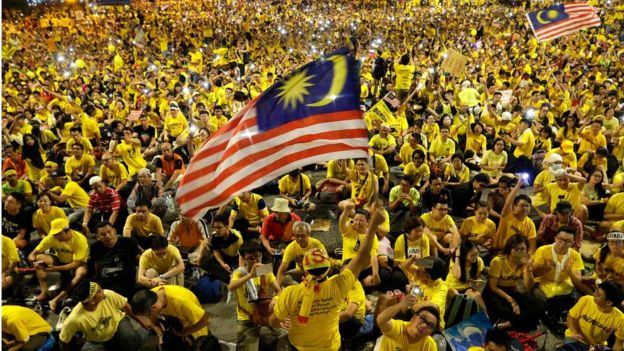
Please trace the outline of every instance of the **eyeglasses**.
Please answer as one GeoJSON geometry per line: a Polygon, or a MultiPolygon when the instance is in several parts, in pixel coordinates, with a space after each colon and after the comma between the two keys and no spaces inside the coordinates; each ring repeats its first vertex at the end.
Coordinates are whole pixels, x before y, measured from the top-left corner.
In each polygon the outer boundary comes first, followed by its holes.
{"type": "Polygon", "coordinates": [[[560,237],[556,236],[558,237],[555,237],[556,240],[563,243],[570,245],[574,244],[574,240],[564,239],[560,237]]]}
{"type": "Polygon", "coordinates": [[[425,318],[423,314],[418,314],[416,315],[419,319],[429,330],[433,330],[436,328],[436,324],[430,321],[426,318],[425,318]]]}

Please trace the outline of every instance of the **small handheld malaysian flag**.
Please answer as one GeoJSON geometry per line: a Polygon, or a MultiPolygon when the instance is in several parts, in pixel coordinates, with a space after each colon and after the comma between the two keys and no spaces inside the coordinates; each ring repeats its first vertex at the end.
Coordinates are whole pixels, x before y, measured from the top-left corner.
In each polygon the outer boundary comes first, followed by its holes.
{"type": "Polygon", "coordinates": [[[264,184],[276,177],[299,167],[327,160],[364,157],[368,157],[368,136],[359,105],[360,88],[354,59],[347,49],[341,49],[298,69],[268,89],[260,96],[239,111],[232,119],[209,138],[192,160],[181,181],[176,197],[183,213],[196,218],[205,210],[222,205],[241,192],[251,190],[264,184]]]}
{"type": "Polygon", "coordinates": [[[602,25],[597,9],[585,3],[567,3],[565,4],[556,4],[547,8],[526,14],[532,29],[538,41],[541,42],[555,39],[559,37],[571,34],[582,29],[593,27],[602,25]]]}

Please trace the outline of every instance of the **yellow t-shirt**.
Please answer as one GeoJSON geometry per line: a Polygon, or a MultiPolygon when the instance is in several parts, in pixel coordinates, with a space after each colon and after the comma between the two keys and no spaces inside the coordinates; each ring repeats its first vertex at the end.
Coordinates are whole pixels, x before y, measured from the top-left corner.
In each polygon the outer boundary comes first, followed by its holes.
{"type": "MultiPolygon", "coordinates": [[[[100,137],[100,131],[97,120],[87,117],[83,116],[81,119],[82,123],[82,133],[84,137],[85,138],[89,140],[98,137],[100,137]]],[[[90,142],[89,145],[91,145],[90,142]]]]}
{"type": "Polygon", "coordinates": [[[66,185],[61,194],[62,195],[66,196],[66,200],[70,206],[70,207],[75,208],[86,208],[88,204],[89,200],[89,196],[86,191],[79,186],[76,182],[72,181],[68,181],[66,185]]]}
{"type": "Polygon", "coordinates": [[[349,169],[354,169],[354,164],[353,160],[348,160],[347,162],[343,162],[339,164],[337,160],[329,160],[327,167],[327,178],[334,178],[342,180],[346,180],[349,175],[349,169]]]}
{"type": "MultiPolygon", "coordinates": [[[[348,223],[346,230],[342,235],[343,239],[343,247],[342,262],[344,263],[346,260],[351,259],[356,256],[358,251],[360,247],[364,242],[366,238],[367,234],[365,233],[363,234],[358,232],[353,228],[351,223],[348,223]]],[[[376,257],[379,247],[379,242],[376,235],[374,237],[373,245],[370,252],[370,257],[376,257]]]]}
{"type": "Polygon", "coordinates": [[[94,311],[85,310],[81,302],[75,307],[65,321],[61,330],[59,337],[62,342],[69,343],[74,335],[78,332],[83,333],[87,341],[94,342],[106,342],[113,338],[119,323],[124,317],[122,310],[124,306],[127,302],[126,298],[111,290],[104,289],[103,292],[106,298],[99,303],[94,311]]]}
{"type": "Polygon", "coordinates": [[[578,188],[577,183],[570,182],[567,190],[565,190],[560,188],[557,183],[553,183],[546,185],[546,189],[550,200],[550,212],[553,212],[558,202],[562,201],[566,201],[571,203],[574,208],[578,207],[580,205],[581,197],[581,190],[578,188]]]}
{"type": "Polygon", "coordinates": [[[610,199],[609,197],[609,201],[608,201],[604,212],[610,214],[620,213],[624,213],[624,192],[613,195],[610,199]]]}
{"type": "Polygon", "coordinates": [[[395,240],[394,255],[394,262],[400,263],[404,262],[407,258],[415,254],[421,257],[426,257],[430,256],[430,246],[429,237],[423,234],[420,239],[414,241],[407,239],[407,256],[406,258],[405,237],[406,234],[402,234],[395,240]]]}
{"type": "MultiPolygon", "coordinates": [[[[425,284],[412,274],[408,274],[408,281],[412,284],[418,285],[421,289],[423,296],[417,300],[416,304],[421,301],[426,301],[431,303],[435,305],[439,308],[440,316],[445,316],[445,311],[446,303],[448,292],[448,286],[444,280],[440,279],[435,280],[431,285],[425,284]]],[[[444,318],[440,318],[440,330],[443,330],[445,325],[444,318]]]]}
{"type": "Polygon", "coordinates": [[[213,134],[220,128],[228,122],[228,121],[227,117],[223,115],[219,118],[215,115],[210,117],[208,123],[208,129],[211,135],[213,134]]]}
{"type": "Polygon", "coordinates": [[[244,218],[248,220],[251,225],[255,225],[261,223],[264,217],[268,216],[269,214],[265,201],[259,194],[252,193],[249,202],[243,202],[239,196],[234,196],[235,206],[232,210],[232,215],[237,215],[240,213],[244,218]]]}
{"type": "MultiPolygon", "coordinates": [[[[486,165],[493,166],[501,166],[507,164],[508,157],[506,151],[502,151],[500,154],[496,154],[493,150],[487,150],[484,154],[481,163],[486,165]]],[[[482,172],[487,174],[492,177],[497,176],[501,174],[500,170],[495,171],[487,170],[483,169],[482,172]]]]}
{"type": "Polygon", "coordinates": [[[134,176],[141,169],[146,167],[147,163],[144,159],[141,153],[140,146],[126,143],[122,142],[116,146],[116,153],[120,155],[128,167],[128,171],[130,176],[134,176]]]}
{"type": "Polygon", "coordinates": [[[465,165],[462,165],[462,167],[460,171],[456,170],[453,165],[450,164],[449,163],[445,169],[444,175],[445,179],[450,179],[451,176],[458,179],[459,182],[466,183],[470,180],[470,172],[469,168],[465,165]]]}
{"type": "Polygon", "coordinates": [[[219,250],[223,254],[230,257],[238,257],[238,251],[239,247],[243,244],[243,240],[240,232],[234,229],[230,229],[230,233],[227,239],[224,239],[220,237],[214,236],[212,238],[212,245],[218,237],[218,241],[225,242],[226,247],[214,247],[211,245],[211,250],[219,250]]]}
{"type": "Polygon", "coordinates": [[[347,296],[342,302],[339,307],[340,311],[344,311],[350,303],[354,303],[358,305],[358,308],[355,313],[354,316],[358,321],[363,322],[366,312],[366,298],[364,290],[360,282],[356,280],[356,281],[352,288],[349,292],[347,296]]]}
{"type": "Polygon", "coordinates": [[[301,197],[311,189],[311,184],[310,179],[306,174],[302,174],[293,181],[289,175],[283,176],[279,181],[278,186],[281,193],[291,197],[295,196],[297,197],[301,197]],[[303,184],[300,184],[302,180],[303,184]]]}
{"type": "MultiPolygon", "coordinates": [[[[250,316],[252,315],[253,311],[253,304],[248,301],[247,285],[245,284],[238,288],[235,292],[237,299],[237,321],[247,321],[251,320],[250,316]]],[[[272,272],[269,272],[266,276],[266,284],[265,288],[268,293],[269,286],[276,278],[272,272]]],[[[237,280],[242,278],[247,274],[243,274],[240,270],[235,270],[232,275],[231,279],[232,281],[237,280]]],[[[256,291],[260,292],[261,284],[261,277],[256,277],[251,279],[256,288],[256,291]]]]}
{"type": "Polygon", "coordinates": [[[319,249],[326,252],[326,250],[322,242],[315,238],[310,237],[308,245],[305,249],[300,246],[295,240],[288,244],[288,245],[284,251],[282,262],[286,264],[290,264],[294,260],[297,266],[301,270],[303,270],[302,262],[304,256],[307,251],[314,249],[319,249]]]}
{"type": "Polygon", "coordinates": [[[178,137],[184,130],[188,128],[188,122],[182,113],[176,113],[175,115],[167,114],[164,123],[164,130],[166,130],[170,136],[174,137],[178,137]]]}
{"type": "MultiPolygon", "coordinates": [[[[84,152],[85,154],[89,154],[93,152],[93,147],[90,141],[86,137],[82,137],[79,142],[83,147],[84,148],[84,152]]],[[[72,148],[75,143],[76,145],[76,141],[72,138],[67,142],[66,146],[66,150],[68,151],[72,151],[72,148]]]]}
{"type": "Polygon", "coordinates": [[[396,65],[395,63],[396,82],[395,86],[396,90],[409,90],[411,85],[413,76],[415,69],[416,69],[414,65],[405,65],[397,63],[396,65]]]}
{"type": "Polygon", "coordinates": [[[442,157],[449,157],[455,153],[455,144],[453,140],[449,138],[445,141],[440,138],[435,138],[431,143],[429,147],[429,151],[435,158],[442,157]]]}
{"type": "MultiPolygon", "coordinates": [[[[205,311],[196,296],[189,290],[183,287],[174,285],[166,285],[153,288],[152,291],[157,292],[163,288],[167,297],[167,306],[161,310],[161,315],[176,317],[181,323],[183,328],[187,328],[197,323],[203,316],[205,311]]],[[[208,325],[192,334],[194,338],[208,335],[209,331],[208,325]]]]}
{"type": "Polygon", "coordinates": [[[44,319],[33,310],[22,306],[4,305],[2,308],[2,326],[3,332],[14,336],[16,340],[21,342],[26,343],[30,340],[30,336],[42,333],[49,333],[52,329],[45,319],[44,319]]]}
{"type": "Polygon", "coordinates": [[[162,257],[155,254],[152,249],[148,249],[141,254],[139,262],[139,267],[144,270],[150,269],[151,268],[156,270],[160,274],[164,274],[182,260],[179,250],[174,246],[168,245],[166,250],[166,254],[162,257]]]}
{"type": "Polygon", "coordinates": [[[590,130],[585,130],[580,133],[580,141],[579,148],[577,153],[580,155],[588,151],[595,152],[598,147],[606,147],[607,143],[606,138],[601,131],[598,135],[594,136],[590,130]]]}
{"type": "Polygon", "coordinates": [[[318,290],[315,294],[307,324],[301,324],[297,319],[303,298],[306,292],[307,288],[303,283],[285,288],[280,295],[274,311],[275,316],[281,321],[290,316],[291,327],[288,333],[289,340],[299,351],[338,350],[340,346],[339,321],[339,306],[348,295],[357,279],[349,269],[345,269],[344,271],[332,278],[320,284],[318,290]]]}
{"type": "MultiPolygon", "coordinates": [[[[548,170],[543,170],[536,177],[534,182],[534,186],[537,185],[543,186],[543,187],[556,181],[555,176],[548,170]]],[[[544,191],[537,194],[532,198],[534,207],[540,206],[548,203],[546,196],[544,191]]]]}
{"type": "MultiPolygon", "coordinates": [[[[462,291],[470,288],[470,283],[471,265],[467,264],[465,268],[467,282],[463,282],[452,273],[452,270],[455,264],[455,259],[451,259],[449,267],[449,271],[446,278],[446,282],[449,288],[453,288],[458,291],[462,291]]],[[[481,257],[477,257],[477,272],[476,276],[479,277],[484,268],[484,263],[481,257]]]]}
{"type": "Polygon", "coordinates": [[[3,235],[2,238],[2,250],[1,248],[2,256],[2,272],[10,265],[14,263],[19,263],[20,261],[19,254],[16,246],[14,241],[10,238],[3,235]]]}
{"type": "MultiPolygon", "coordinates": [[[[555,281],[555,268],[552,268],[546,273],[536,278],[535,281],[539,283],[539,288],[549,299],[555,296],[571,294],[574,288],[570,276],[564,271],[562,271],[558,282],[555,281]]],[[[553,262],[552,249],[554,244],[540,246],[536,251],[533,257],[533,262],[534,266],[545,266],[547,262],[553,262]]],[[[575,250],[569,248],[569,253],[568,262],[570,263],[572,270],[582,271],[584,267],[581,255],[575,250]]],[[[557,255],[557,261],[561,263],[565,255],[557,255]]]]}
{"type": "Polygon", "coordinates": [[[379,181],[376,175],[369,171],[366,175],[358,176],[357,172],[351,172],[349,178],[352,184],[352,190],[351,197],[357,204],[361,204],[366,203],[371,196],[374,190],[375,183],[379,181]]]}
{"type": "Polygon", "coordinates": [[[523,146],[516,146],[516,147],[513,153],[514,157],[519,157],[523,155],[530,159],[532,155],[533,149],[535,145],[535,137],[533,133],[530,128],[526,128],[523,132],[519,139],[519,141],[523,143],[523,146]]]}
{"type": "Polygon", "coordinates": [[[111,187],[115,188],[124,181],[128,180],[129,176],[128,172],[123,164],[119,163],[115,163],[112,169],[105,165],[101,165],[99,174],[103,181],[111,187]]]}
{"type": "MultiPolygon", "coordinates": [[[[606,276],[604,280],[616,281],[620,283],[624,283],[624,258],[615,256],[609,253],[606,258],[604,262],[600,262],[600,250],[597,250],[593,256],[598,265],[602,266],[603,274],[606,276]]],[[[624,220],[619,222],[617,222],[615,227],[617,230],[617,223],[621,223],[624,224],[624,220]]]]}
{"type": "Polygon", "coordinates": [[[378,134],[376,134],[370,139],[369,144],[372,148],[379,151],[387,148],[392,145],[396,145],[396,141],[394,137],[390,134],[385,138],[378,134]]]}
{"type": "Polygon", "coordinates": [[[477,222],[475,215],[467,218],[463,221],[459,231],[463,238],[473,240],[480,242],[488,238],[494,238],[496,231],[496,224],[491,220],[487,218],[485,222],[481,223],[477,222]]]}
{"type": "Polygon", "coordinates": [[[445,234],[449,232],[451,228],[455,227],[455,223],[451,216],[445,215],[440,221],[436,221],[431,215],[431,213],[425,213],[420,216],[424,223],[425,223],[425,227],[429,229],[433,235],[435,235],[441,243],[445,234]]]}
{"type": "Polygon", "coordinates": [[[494,247],[503,249],[504,245],[508,238],[515,234],[522,234],[530,240],[536,237],[536,231],[535,224],[528,215],[524,219],[518,220],[513,214],[509,214],[502,218],[499,225],[502,235],[496,236],[494,242],[494,247]]]}
{"type": "Polygon", "coordinates": [[[523,279],[523,270],[521,266],[518,266],[512,263],[510,259],[506,256],[502,255],[497,255],[491,262],[489,272],[489,276],[498,279],[497,285],[504,287],[515,287],[519,281],[523,279]]]}
{"type": "MultiPolygon", "coordinates": [[[[407,166],[411,161],[412,163],[412,156],[415,149],[413,149],[409,143],[410,142],[405,141],[405,142],[401,147],[399,152],[399,156],[401,160],[401,165],[403,166],[407,166]]],[[[416,148],[417,149],[421,150],[426,156],[427,150],[422,145],[418,144],[416,148]]]]}
{"type": "Polygon", "coordinates": [[[414,176],[415,182],[414,184],[419,184],[429,179],[430,173],[430,169],[426,162],[417,167],[412,161],[404,169],[404,174],[410,175],[414,176]]]}
{"type": "MultiPolygon", "coordinates": [[[[578,301],[574,307],[569,311],[569,315],[574,318],[579,320],[581,332],[592,345],[596,345],[603,344],[614,331],[616,338],[620,340],[624,339],[624,313],[617,308],[608,313],[604,313],[599,310],[594,300],[594,296],[583,296],[578,301]]],[[[567,329],[564,335],[568,337],[572,335],[571,331],[567,329]]]]}
{"type": "Polygon", "coordinates": [[[152,234],[164,235],[164,231],[161,220],[159,217],[149,212],[147,219],[144,221],[139,221],[136,214],[132,214],[128,217],[124,226],[124,230],[127,229],[137,233],[138,235],[143,237],[147,237],[152,234]]]}
{"type": "Polygon", "coordinates": [[[95,166],[95,161],[92,156],[85,154],[84,153],[80,160],[77,159],[73,156],[68,159],[65,164],[65,171],[68,176],[74,174],[74,172],[78,173],[87,174],[88,169],[95,166]]]}
{"type": "Polygon", "coordinates": [[[487,143],[486,137],[482,134],[478,135],[480,136],[470,135],[467,138],[466,144],[465,151],[471,150],[477,154],[481,154],[485,152],[487,148],[486,145],[486,141],[487,143]]]}
{"type": "Polygon", "coordinates": [[[86,262],[88,258],[89,248],[86,237],[77,231],[71,230],[72,235],[69,241],[63,242],[56,239],[54,235],[49,235],[42,239],[35,249],[37,252],[43,252],[49,249],[54,249],[61,263],[66,264],[76,261],[86,262]]]}
{"type": "Polygon", "coordinates": [[[406,330],[411,322],[408,321],[392,320],[392,328],[388,333],[384,333],[381,340],[381,345],[379,351],[398,351],[396,350],[404,351],[437,351],[437,346],[434,340],[431,336],[427,336],[416,343],[410,344],[410,343],[406,334],[406,330]]]}
{"type": "Polygon", "coordinates": [[[51,211],[46,214],[39,208],[33,215],[32,223],[34,228],[40,229],[43,233],[48,234],[51,228],[51,221],[58,218],[62,218],[67,219],[64,211],[60,208],[55,206],[51,206],[51,211]]]}

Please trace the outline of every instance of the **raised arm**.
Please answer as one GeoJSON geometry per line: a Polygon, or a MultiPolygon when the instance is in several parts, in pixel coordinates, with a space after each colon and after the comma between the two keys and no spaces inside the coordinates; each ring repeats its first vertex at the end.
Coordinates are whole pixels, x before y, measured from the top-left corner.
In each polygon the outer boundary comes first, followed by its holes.
{"type": "Polygon", "coordinates": [[[361,270],[365,268],[370,261],[370,252],[372,248],[375,236],[378,228],[384,221],[384,215],[382,210],[378,210],[373,213],[371,217],[371,221],[366,237],[363,244],[358,251],[358,253],[349,263],[346,268],[350,270],[356,278],[360,274],[361,270]]]}

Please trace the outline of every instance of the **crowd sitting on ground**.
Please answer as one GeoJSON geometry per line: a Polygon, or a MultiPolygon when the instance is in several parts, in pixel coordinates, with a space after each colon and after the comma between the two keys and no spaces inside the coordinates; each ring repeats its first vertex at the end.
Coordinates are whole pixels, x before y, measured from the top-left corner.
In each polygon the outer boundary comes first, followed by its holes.
{"type": "Polygon", "coordinates": [[[201,304],[214,301],[224,286],[237,302],[237,350],[258,350],[265,326],[281,343],[275,349],[308,350],[354,350],[359,343],[376,339],[381,350],[436,350],[433,335],[460,322],[456,311],[470,301],[492,321],[483,350],[511,350],[509,331],[530,333],[541,323],[563,340],[562,350],[585,350],[606,345],[617,351],[624,348],[624,86],[623,5],[606,5],[599,10],[603,25],[546,43],[538,43],[526,21],[527,8],[482,1],[286,1],[282,2],[205,0],[197,2],[133,2],[131,6],[69,8],[55,5],[36,7],[29,14],[7,9],[3,17],[2,162],[2,311],[3,345],[10,350],[39,350],[57,340],[61,350],[214,350],[218,341],[210,331],[210,316],[201,304]],[[243,106],[297,67],[346,45],[359,61],[362,116],[370,135],[370,158],[332,160],[293,171],[256,190],[244,192],[197,220],[181,215],[175,201],[176,188],[195,152],[243,106]],[[313,236],[313,219],[337,219],[342,245],[334,250],[313,236]],[[452,48],[469,60],[460,76],[441,69],[452,48]],[[51,313],[63,315],[56,331],[44,317],[51,313]],[[311,174],[326,168],[326,176],[313,183],[311,174]],[[34,289],[34,274],[40,292],[31,297],[23,293],[34,289]],[[60,273],[60,284],[48,283],[60,273]],[[275,194],[272,205],[264,199],[275,194]]]}

